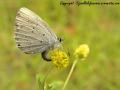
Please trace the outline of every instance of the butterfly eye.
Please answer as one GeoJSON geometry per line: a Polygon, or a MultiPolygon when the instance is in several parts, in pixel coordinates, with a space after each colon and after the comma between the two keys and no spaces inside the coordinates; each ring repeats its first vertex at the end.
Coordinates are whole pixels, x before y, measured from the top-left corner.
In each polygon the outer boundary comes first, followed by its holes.
{"type": "Polygon", "coordinates": [[[63,40],[62,38],[58,38],[58,39],[61,43],[63,40]]]}
{"type": "Polygon", "coordinates": [[[59,41],[61,42],[62,40],[60,37],[59,41]]]}

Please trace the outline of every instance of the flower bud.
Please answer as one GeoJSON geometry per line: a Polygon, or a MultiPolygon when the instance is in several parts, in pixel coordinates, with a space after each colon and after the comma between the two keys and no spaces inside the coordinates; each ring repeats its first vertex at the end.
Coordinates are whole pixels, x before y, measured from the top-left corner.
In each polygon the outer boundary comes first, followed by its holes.
{"type": "Polygon", "coordinates": [[[77,48],[76,49],[74,53],[74,55],[77,57],[75,58],[85,59],[88,55],[90,51],[89,46],[87,44],[83,44],[81,45],[77,48]]]}

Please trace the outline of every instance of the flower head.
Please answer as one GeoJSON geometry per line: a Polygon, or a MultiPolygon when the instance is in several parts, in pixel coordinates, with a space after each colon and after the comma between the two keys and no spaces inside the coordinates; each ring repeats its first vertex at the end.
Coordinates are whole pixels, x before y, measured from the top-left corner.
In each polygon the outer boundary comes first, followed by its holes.
{"type": "Polygon", "coordinates": [[[83,44],[81,45],[77,48],[76,49],[74,55],[78,58],[83,59],[87,57],[89,53],[90,52],[89,47],[87,44],[83,44]]]}
{"type": "Polygon", "coordinates": [[[57,49],[56,49],[52,51],[50,55],[52,61],[54,65],[58,68],[67,67],[69,63],[69,58],[66,53],[57,49]]]}

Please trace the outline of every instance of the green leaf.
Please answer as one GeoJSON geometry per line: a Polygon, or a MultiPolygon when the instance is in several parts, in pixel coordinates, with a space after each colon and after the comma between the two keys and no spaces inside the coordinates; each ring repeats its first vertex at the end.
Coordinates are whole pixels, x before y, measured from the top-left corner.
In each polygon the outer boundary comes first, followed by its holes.
{"type": "Polygon", "coordinates": [[[48,85],[48,90],[60,90],[63,84],[63,82],[61,81],[56,81],[52,82],[52,83],[48,85]]]}
{"type": "Polygon", "coordinates": [[[45,84],[45,76],[41,74],[37,74],[36,77],[37,82],[39,87],[39,90],[44,90],[45,84]]]}

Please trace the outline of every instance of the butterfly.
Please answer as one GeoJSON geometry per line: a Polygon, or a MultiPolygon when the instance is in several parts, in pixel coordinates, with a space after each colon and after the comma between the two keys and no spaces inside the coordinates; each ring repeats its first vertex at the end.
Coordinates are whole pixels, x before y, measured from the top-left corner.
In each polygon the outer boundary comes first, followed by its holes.
{"type": "Polygon", "coordinates": [[[51,29],[46,22],[42,19],[36,14],[30,10],[24,7],[23,7],[17,12],[15,22],[15,40],[18,47],[19,48],[24,52],[24,53],[29,54],[41,53],[43,59],[47,61],[51,61],[50,57],[48,56],[48,52],[53,49],[61,47],[61,38],[58,39],[54,32],[51,29]]]}

